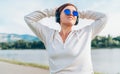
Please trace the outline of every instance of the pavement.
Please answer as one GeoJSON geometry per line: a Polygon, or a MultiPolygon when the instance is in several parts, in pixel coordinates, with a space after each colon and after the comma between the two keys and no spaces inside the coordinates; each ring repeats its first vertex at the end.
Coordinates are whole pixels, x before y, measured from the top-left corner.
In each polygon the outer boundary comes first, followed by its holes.
{"type": "Polygon", "coordinates": [[[49,70],[43,69],[32,67],[20,65],[13,64],[5,62],[1,62],[0,60],[0,74],[49,74],[49,70]]]}

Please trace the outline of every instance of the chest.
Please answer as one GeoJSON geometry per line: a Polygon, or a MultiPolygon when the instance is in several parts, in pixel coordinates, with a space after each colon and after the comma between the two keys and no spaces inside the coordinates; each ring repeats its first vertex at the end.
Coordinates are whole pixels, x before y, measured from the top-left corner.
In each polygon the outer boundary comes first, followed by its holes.
{"type": "Polygon", "coordinates": [[[73,32],[69,34],[66,39],[64,43],[63,41],[59,34],[57,33],[56,33],[51,41],[48,45],[47,47],[48,53],[51,57],[63,57],[61,56],[66,57],[64,56],[68,57],[66,56],[70,57],[73,57],[79,54],[81,50],[82,51],[84,49],[86,49],[86,47],[90,47],[90,41],[91,41],[89,36],[91,35],[84,33],[82,33],[78,34],[73,32]]]}

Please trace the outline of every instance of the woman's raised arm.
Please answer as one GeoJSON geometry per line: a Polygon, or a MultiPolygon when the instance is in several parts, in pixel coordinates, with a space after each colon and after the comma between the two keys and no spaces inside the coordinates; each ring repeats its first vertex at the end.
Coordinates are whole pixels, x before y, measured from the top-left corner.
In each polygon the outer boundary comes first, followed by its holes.
{"type": "Polygon", "coordinates": [[[90,26],[92,30],[92,38],[93,38],[100,32],[101,32],[105,25],[107,21],[107,16],[105,14],[98,12],[91,11],[87,11],[85,12],[84,10],[83,12],[79,12],[80,16],[80,18],[85,19],[83,18],[90,19],[94,20],[94,21],[90,26]]]}

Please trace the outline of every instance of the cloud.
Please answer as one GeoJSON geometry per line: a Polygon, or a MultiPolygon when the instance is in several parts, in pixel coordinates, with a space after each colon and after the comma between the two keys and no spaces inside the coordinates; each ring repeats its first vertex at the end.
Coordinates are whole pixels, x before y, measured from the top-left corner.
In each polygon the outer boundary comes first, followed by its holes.
{"type": "Polygon", "coordinates": [[[45,1],[47,0],[2,0],[0,3],[1,7],[0,8],[1,12],[0,10],[0,32],[6,32],[21,33],[19,34],[25,33],[32,34],[32,31],[29,29],[24,20],[24,16],[36,10],[42,10],[48,8],[54,8],[59,6],[65,3],[69,2],[75,4],[78,8],[80,10],[93,10],[103,12],[107,14],[108,14],[109,18],[109,20],[107,26],[105,28],[104,33],[100,33],[103,34],[107,33],[106,34],[110,33],[113,34],[117,33],[118,28],[119,20],[120,14],[119,16],[120,10],[119,11],[120,5],[120,3],[119,5],[120,1],[118,0],[102,0],[98,1],[94,0],[89,1],[87,0],[59,0],[53,1],[49,0],[45,1]],[[117,30],[113,30],[113,27],[117,28],[115,29],[117,30]],[[112,30],[114,31],[111,31],[112,30]]]}

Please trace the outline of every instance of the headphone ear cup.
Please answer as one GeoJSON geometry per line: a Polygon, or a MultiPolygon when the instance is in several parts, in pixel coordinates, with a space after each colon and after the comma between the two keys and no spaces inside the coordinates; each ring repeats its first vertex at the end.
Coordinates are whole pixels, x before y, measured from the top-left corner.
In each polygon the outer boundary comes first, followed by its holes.
{"type": "Polygon", "coordinates": [[[77,16],[77,19],[75,25],[77,25],[79,21],[79,16],[77,16]]]}
{"type": "Polygon", "coordinates": [[[57,21],[55,22],[60,23],[60,14],[57,10],[56,12],[55,14],[56,20],[57,21]]]}

